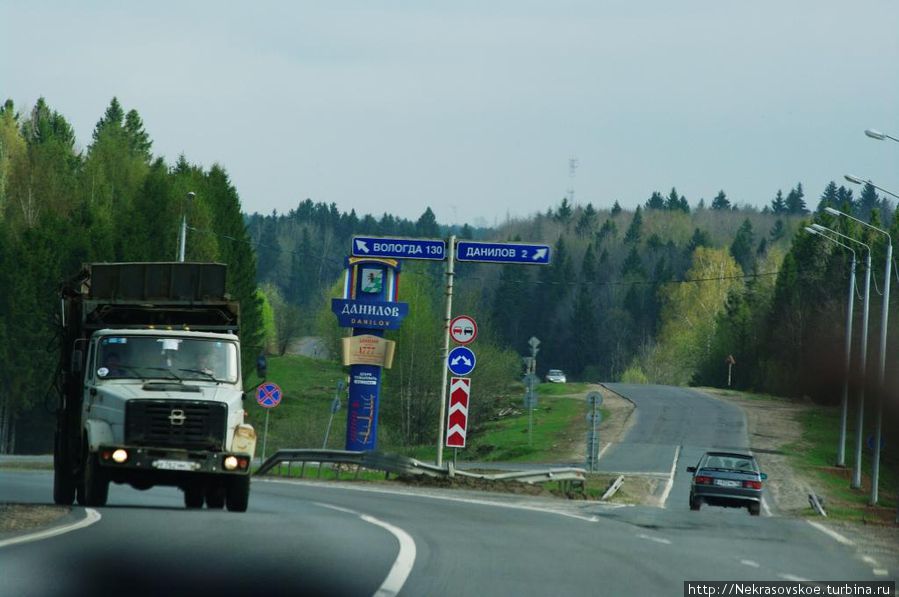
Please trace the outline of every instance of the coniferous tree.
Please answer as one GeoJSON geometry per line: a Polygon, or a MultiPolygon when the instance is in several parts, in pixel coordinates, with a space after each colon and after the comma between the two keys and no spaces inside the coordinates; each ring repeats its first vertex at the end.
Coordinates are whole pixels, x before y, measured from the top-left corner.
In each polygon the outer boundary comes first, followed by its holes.
{"type": "Polygon", "coordinates": [[[801,183],[798,183],[796,187],[789,192],[785,202],[786,212],[794,215],[804,215],[808,213],[804,199],[804,194],[801,183]]]}
{"type": "Polygon", "coordinates": [[[740,227],[730,247],[730,254],[745,273],[751,273],[755,263],[755,243],[752,225],[748,217],[740,227]]]}
{"type": "Polygon", "coordinates": [[[771,204],[771,209],[774,214],[778,215],[788,213],[786,202],[783,197],[782,191],[778,190],[776,195],[771,204]]]}
{"type": "Polygon", "coordinates": [[[713,201],[711,205],[711,209],[716,210],[726,210],[731,208],[731,204],[723,190],[720,190],[713,201]]]}
{"type": "Polygon", "coordinates": [[[614,203],[610,213],[612,217],[614,217],[620,214],[622,210],[622,209],[617,199],[614,203]]]}
{"type": "Polygon", "coordinates": [[[666,208],[666,204],[665,199],[658,191],[654,191],[649,199],[647,200],[645,205],[646,209],[650,209],[661,210],[666,208]]]}
{"type": "Polygon", "coordinates": [[[637,244],[641,241],[643,219],[641,207],[637,206],[632,220],[624,238],[625,243],[637,244]]]}

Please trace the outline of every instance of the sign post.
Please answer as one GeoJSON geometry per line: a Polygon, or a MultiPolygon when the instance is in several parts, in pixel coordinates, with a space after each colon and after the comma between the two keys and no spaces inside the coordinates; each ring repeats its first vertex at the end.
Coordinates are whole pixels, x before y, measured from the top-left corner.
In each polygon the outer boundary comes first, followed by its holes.
{"type": "Polygon", "coordinates": [[[587,418],[590,428],[587,433],[587,447],[586,468],[591,472],[596,472],[599,454],[599,436],[598,427],[602,420],[602,414],[599,409],[603,399],[602,395],[598,392],[593,391],[587,394],[587,400],[589,408],[587,418]]]}
{"type": "Polygon", "coordinates": [[[266,410],[264,429],[262,453],[262,461],[265,461],[267,442],[267,437],[269,422],[269,414],[270,410],[278,405],[282,398],[282,393],[281,389],[278,385],[271,382],[264,382],[257,387],[257,403],[266,410]]]}
{"type": "Polygon", "coordinates": [[[328,439],[334,416],[339,410],[341,405],[339,397],[346,385],[343,379],[337,381],[334,397],[331,404],[329,420],[324,438],[322,449],[327,449],[328,439]]]}
{"type": "Polygon", "coordinates": [[[454,271],[454,262],[456,239],[455,235],[451,235],[449,239],[448,248],[446,274],[446,300],[444,324],[444,338],[442,356],[443,362],[440,392],[440,400],[436,465],[440,468],[443,464],[444,430],[446,412],[447,390],[447,383],[448,373],[446,364],[449,356],[450,334],[450,329],[452,318],[452,302],[454,271]]]}

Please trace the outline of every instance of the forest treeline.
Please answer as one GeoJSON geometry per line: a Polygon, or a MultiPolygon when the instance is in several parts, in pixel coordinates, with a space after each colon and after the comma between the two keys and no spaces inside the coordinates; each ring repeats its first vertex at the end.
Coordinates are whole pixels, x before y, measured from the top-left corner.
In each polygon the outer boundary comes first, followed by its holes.
{"type": "Polygon", "coordinates": [[[9,100],[0,109],[0,298],[0,451],[48,451],[52,445],[56,393],[59,291],[61,281],[76,274],[83,263],[97,261],[175,261],[182,209],[197,230],[187,245],[187,260],[210,260],[229,264],[228,291],[242,303],[242,332],[245,364],[251,363],[262,346],[261,301],[257,298],[255,260],[237,194],[224,168],[216,164],[207,170],[188,162],[183,155],[172,165],[152,155],[152,141],[136,109],[125,109],[114,97],[95,127],[87,149],[80,150],[70,123],[42,98],[30,109],[20,110],[9,100]],[[187,192],[195,192],[195,201],[187,202],[187,192]]]}
{"type": "MultiPolygon", "coordinates": [[[[494,228],[439,224],[430,206],[416,219],[342,211],[335,204],[305,199],[287,213],[242,214],[239,196],[222,165],[200,168],[181,156],[172,164],[152,154],[152,141],[137,111],[112,100],[97,123],[86,149],[79,148],[70,123],[42,99],[24,111],[8,100],[0,109],[0,347],[0,451],[46,450],[52,440],[59,284],[87,262],[175,260],[179,221],[186,211],[189,223],[188,260],[213,260],[229,264],[229,290],[242,304],[245,367],[262,349],[281,354],[301,335],[323,336],[333,348],[341,334],[329,309],[329,297],[336,296],[353,234],[539,242],[553,246],[552,264],[544,267],[457,263],[454,313],[469,313],[479,321],[477,384],[490,398],[472,417],[475,425],[490,418],[521,371],[519,357],[528,354],[528,338],[539,337],[538,372],[561,367],[572,379],[726,385],[729,357],[734,358],[733,386],[833,402],[840,392],[848,252],[803,230],[813,220],[870,244],[874,258],[869,363],[875,362],[885,254],[884,238],[846,218],[829,215],[823,208],[832,206],[898,236],[899,217],[869,184],[857,192],[832,182],[810,198],[801,184],[773,192],[763,208],[733,202],[722,189],[712,200],[691,201],[676,190],[651,192],[634,210],[623,209],[618,201],[572,204],[567,198],[530,218],[512,219],[494,228]]],[[[444,273],[442,264],[405,261],[399,297],[413,307],[404,329],[390,334],[399,341],[396,367],[385,375],[384,430],[400,444],[432,442],[438,402],[444,273]]],[[[874,367],[865,376],[855,375],[854,384],[870,383],[874,367]]],[[[891,332],[890,355],[898,348],[891,332]]],[[[857,320],[854,355],[859,355],[857,320]]]]}

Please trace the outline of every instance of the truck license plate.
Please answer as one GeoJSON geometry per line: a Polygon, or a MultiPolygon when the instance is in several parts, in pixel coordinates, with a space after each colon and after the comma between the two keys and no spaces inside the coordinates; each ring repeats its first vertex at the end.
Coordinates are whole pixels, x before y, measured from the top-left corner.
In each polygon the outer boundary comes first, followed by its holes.
{"type": "Polygon", "coordinates": [[[157,460],[152,463],[154,468],[166,470],[185,471],[192,471],[200,468],[200,464],[195,462],[175,460],[157,460]]]}

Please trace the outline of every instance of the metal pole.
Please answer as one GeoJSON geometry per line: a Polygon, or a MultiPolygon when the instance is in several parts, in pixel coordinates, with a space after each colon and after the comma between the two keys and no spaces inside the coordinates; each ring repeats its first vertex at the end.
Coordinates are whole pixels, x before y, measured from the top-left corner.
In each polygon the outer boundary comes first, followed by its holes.
{"type": "Polygon", "coordinates": [[[880,359],[878,377],[878,394],[876,415],[872,470],[872,485],[870,499],[870,505],[876,505],[878,501],[879,473],[880,463],[882,420],[883,404],[886,398],[885,375],[885,365],[887,341],[891,270],[892,258],[892,246],[890,237],[887,233],[888,244],[886,250],[885,278],[882,309],[880,347],[880,359]]]}
{"type": "Polygon", "coordinates": [[[436,463],[438,467],[443,466],[444,429],[446,412],[448,373],[447,363],[450,341],[450,325],[452,317],[452,302],[454,271],[454,264],[456,237],[451,235],[448,242],[448,250],[446,274],[446,300],[444,342],[441,360],[442,379],[440,389],[440,400],[438,433],[437,454],[436,463]]]}
{"type": "Polygon", "coordinates": [[[840,437],[838,449],[837,465],[842,467],[845,466],[845,447],[847,428],[849,381],[851,369],[851,355],[855,284],[856,257],[853,250],[851,258],[850,277],[847,310],[845,349],[844,382],[841,405],[841,418],[840,437]]]}
{"type": "Polygon", "coordinates": [[[322,450],[327,449],[327,445],[330,431],[334,416],[334,413],[332,409],[326,431],[322,447],[322,450]]]}
{"type": "Polygon", "coordinates": [[[265,423],[264,430],[263,442],[262,455],[262,462],[265,462],[266,448],[267,442],[267,438],[269,419],[269,409],[266,409],[265,423]]]}
{"type": "Polygon", "coordinates": [[[864,425],[864,408],[866,377],[866,367],[868,336],[868,327],[871,271],[871,252],[868,248],[866,259],[866,271],[865,275],[861,342],[860,351],[860,380],[858,394],[856,433],[855,460],[851,487],[857,489],[861,487],[862,450],[864,425]]]}
{"type": "Polygon", "coordinates": [[[531,446],[532,444],[532,440],[533,418],[533,407],[529,406],[528,410],[529,414],[528,427],[528,445],[531,446]]]}
{"type": "Polygon", "coordinates": [[[187,228],[186,223],[186,216],[187,206],[191,200],[195,198],[195,192],[188,192],[182,209],[182,220],[180,229],[178,255],[176,259],[180,262],[185,262],[186,236],[186,232],[187,228]]]}

